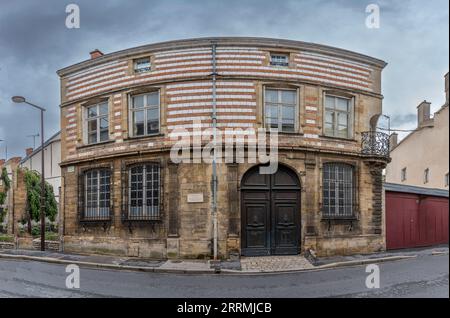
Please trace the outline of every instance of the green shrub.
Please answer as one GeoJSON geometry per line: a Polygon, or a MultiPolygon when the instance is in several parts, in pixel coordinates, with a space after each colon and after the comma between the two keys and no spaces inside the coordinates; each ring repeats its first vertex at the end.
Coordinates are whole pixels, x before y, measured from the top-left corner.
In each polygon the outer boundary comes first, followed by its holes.
{"type": "Polygon", "coordinates": [[[10,235],[0,235],[0,242],[4,242],[13,243],[14,241],[14,237],[10,235]]]}

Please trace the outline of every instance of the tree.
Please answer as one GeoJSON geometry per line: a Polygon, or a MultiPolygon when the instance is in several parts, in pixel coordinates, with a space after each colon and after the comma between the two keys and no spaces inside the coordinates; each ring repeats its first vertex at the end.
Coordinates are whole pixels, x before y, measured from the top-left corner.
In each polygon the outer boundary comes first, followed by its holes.
{"type": "MultiPolygon", "coordinates": [[[[10,188],[11,181],[10,180],[7,172],[6,167],[3,167],[0,176],[0,180],[2,181],[3,185],[3,189],[0,193],[0,206],[4,204],[5,203],[7,194],[10,188]]],[[[0,223],[2,223],[7,210],[5,209],[0,208],[0,223]]]]}
{"type": "MultiPolygon", "coordinates": [[[[40,207],[41,185],[41,177],[38,172],[25,169],[24,175],[27,194],[27,206],[26,206],[28,226],[28,233],[32,234],[31,233],[31,220],[38,222],[40,219],[40,207]]],[[[45,216],[52,222],[54,223],[57,212],[57,203],[54,194],[53,187],[49,183],[45,182],[45,216]]]]}

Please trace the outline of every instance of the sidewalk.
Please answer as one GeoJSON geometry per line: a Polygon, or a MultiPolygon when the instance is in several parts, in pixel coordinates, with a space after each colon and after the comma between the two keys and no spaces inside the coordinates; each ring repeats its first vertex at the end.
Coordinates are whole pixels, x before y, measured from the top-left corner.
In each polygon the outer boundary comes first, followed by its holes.
{"type": "Polygon", "coordinates": [[[232,274],[259,274],[295,272],[327,269],[348,266],[354,266],[373,263],[378,263],[419,257],[425,255],[448,255],[448,245],[430,248],[393,251],[367,255],[360,255],[322,258],[310,261],[301,255],[293,256],[244,257],[234,261],[222,261],[216,265],[208,260],[153,260],[134,258],[96,255],[83,255],[31,250],[0,250],[0,259],[18,259],[32,261],[38,261],[59,264],[76,264],[82,266],[107,269],[139,271],[149,272],[191,274],[209,274],[213,273],[232,274]]]}

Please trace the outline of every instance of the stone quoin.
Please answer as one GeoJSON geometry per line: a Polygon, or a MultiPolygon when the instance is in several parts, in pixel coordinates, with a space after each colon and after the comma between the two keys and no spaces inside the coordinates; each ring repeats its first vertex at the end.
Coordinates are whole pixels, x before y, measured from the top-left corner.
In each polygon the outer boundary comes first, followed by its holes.
{"type": "Polygon", "coordinates": [[[229,37],[182,40],[153,44],[102,55],[57,71],[61,81],[61,116],[62,180],[60,211],[64,251],[110,254],[152,258],[210,258],[213,253],[212,200],[212,165],[208,162],[174,163],[169,156],[181,129],[189,133],[195,130],[194,121],[200,121],[205,128],[212,128],[213,99],[217,103],[217,130],[232,132],[264,128],[278,131],[278,171],[271,175],[261,174],[257,163],[221,161],[217,166],[218,184],[217,192],[218,242],[219,257],[270,255],[293,255],[313,250],[318,256],[376,252],[385,249],[384,213],[382,191],[382,172],[389,160],[385,135],[378,133],[372,119],[382,113],[381,72],[387,63],[371,57],[341,49],[309,43],[278,39],[229,37]]]}

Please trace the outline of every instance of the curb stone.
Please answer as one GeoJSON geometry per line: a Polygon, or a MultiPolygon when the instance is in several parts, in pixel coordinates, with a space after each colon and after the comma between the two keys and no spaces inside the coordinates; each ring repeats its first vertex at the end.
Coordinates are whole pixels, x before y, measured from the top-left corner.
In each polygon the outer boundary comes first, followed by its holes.
{"type": "MultiPolygon", "coordinates": [[[[215,269],[204,269],[200,270],[196,269],[176,269],[152,267],[122,265],[77,261],[65,260],[47,257],[40,257],[24,255],[17,255],[1,254],[0,252],[0,259],[36,261],[57,264],[74,264],[94,268],[132,271],[161,273],[182,274],[219,274],[215,269]]],[[[272,271],[261,271],[255,270],[242,272],[244,271],[228,269],[221,269],[220,274],[237,275],[250,275],[273,274],[280,274],[293,273],[323,270],[344,267],[348,267],[369,264],[379,263],[417,258],[417,255],[404,255],[402,256],[394,256],[368,259],[337,262],[321,265],[311,268],[290,270],[272,271]]]]}

